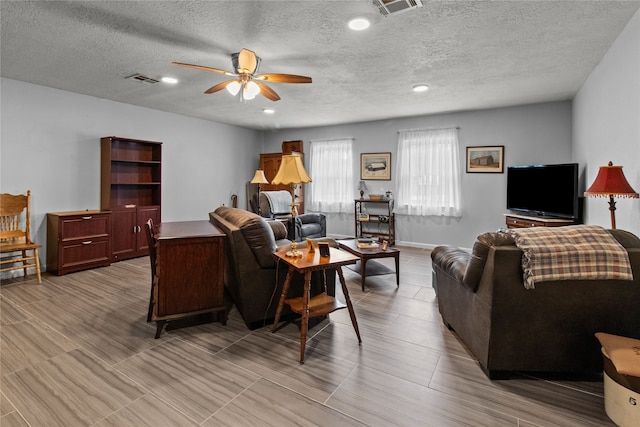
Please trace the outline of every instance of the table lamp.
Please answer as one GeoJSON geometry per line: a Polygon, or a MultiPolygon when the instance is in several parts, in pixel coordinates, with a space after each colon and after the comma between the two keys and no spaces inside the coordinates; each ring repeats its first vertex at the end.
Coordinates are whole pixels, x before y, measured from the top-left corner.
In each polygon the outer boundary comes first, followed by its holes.
{"type": "Polygon", "coordinates": [[[614,196],[629,198],[638,198],[639,194],[630,186],[623,173],[622,166],[614,166],[610,160],[608,165],[600,167],[595,180],[589,188],[584,194],[587,197],[609,197],[609,207],[611,219],[612,229],[616,229],[615,214],[615,205],[614,196]]]}
{"type": "Polygon", "coordinates": [[[291,185],[291,191],[292,200],[291,207],[292,207],[291,214],[292,216],[296,216],[295,187],[296,184],[307,183],[312,181],[311,179],[305,170],[300,155],[294,154],[289,155],[283,155],[279,169],[271,183],[277,185],[291,185]]]}
{"type": "Polygon", "coordinates": [[[364,193],[367,189],[367,187],[364,181],[359,181],[358,189],[360,193],[360,198],[362,199],[364,195],[364,193]]]}
{"type": "Polygon", "coordinates": [[[257,209],[257,213],[260,217],[261,215],[261,207],[260,198],[261,188],[261,184],[267,184],[269,183],[264,174],[264,171],[260,169],[257,169],[254,175],[254,176],[250,182],[253,184],[258,184],[258,194],[257,209]]]}

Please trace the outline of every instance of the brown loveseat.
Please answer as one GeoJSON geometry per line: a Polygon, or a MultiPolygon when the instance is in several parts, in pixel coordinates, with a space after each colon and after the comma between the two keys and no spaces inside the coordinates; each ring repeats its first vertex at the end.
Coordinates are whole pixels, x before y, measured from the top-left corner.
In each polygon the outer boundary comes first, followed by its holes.
{"type": "Polygon", "coordinates": [[[478,236],[471,254],[460,249],[448,246],[438,246],[432,252],[433,284],[444,323],[458,335],[491,379],[508,378],[513,371],[574,373],[602,372],[602,358],[598,341],[594,336],[597,331],[640,339],[640,239],[631,233],[620,230],[607,230],[627,249],[633,273],[633,280],[574,280],[538,282],[533,289],[525,289],[523,284],[522,251],[516,246],[512,237],[505,233],[486,233],[478,236]]]}
{"type": "MultiPolygon", "coordinates": [[[[209,214],[210,222],[226,234],[227,239],[226,244],[225,287],[248,327],[253,329],[272,324],[288,268],[282,263],[277,263],[273,252],[278,249],[290,246],[291,241],[286,239],[287,231],[284,225],[279,221],[268,221],[253,213],[240,209],[228,207],[220,207],[209,214]]],[[[302,295],[303,276],[295,274],[288,296],[293,297],[302,295]]],[[[312,295],[322,291],[322,272],[313,272],[311,286],[312,295]]],[[[335,270],[327,270],[326,275],[327,292],[331,295],[335,295],[335,270]]],[[[294,317],[290,311],[283,311],[283,319],[294,317]]]]}

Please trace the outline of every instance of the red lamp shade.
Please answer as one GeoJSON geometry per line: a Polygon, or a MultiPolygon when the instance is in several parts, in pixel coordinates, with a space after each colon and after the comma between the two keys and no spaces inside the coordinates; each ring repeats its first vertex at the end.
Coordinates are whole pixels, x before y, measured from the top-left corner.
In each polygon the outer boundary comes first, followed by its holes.
{"type": "Polygon", "coordinates": [[[631,198],[638,198],[639,194],[630,186],[623,173],[622,166],[613,166],[611,160],[607,166],[601,166],[593,183],[584,194],[587,197],[609,197],[609,201],[611,216],[612,228],[616,229],[615,220],[615,203],[612,196],[631,198]]]}
{"type": "Polygon", "coordinates": [[[585,193],[585,196],[592,197],[606,197],[610,195],[633,198],[638,198],[639,194],[630,186],[623,173],[622,166],[613,166],[612,162],[609,162],[608,166],[601,166],[594,182],[585,193]]]}

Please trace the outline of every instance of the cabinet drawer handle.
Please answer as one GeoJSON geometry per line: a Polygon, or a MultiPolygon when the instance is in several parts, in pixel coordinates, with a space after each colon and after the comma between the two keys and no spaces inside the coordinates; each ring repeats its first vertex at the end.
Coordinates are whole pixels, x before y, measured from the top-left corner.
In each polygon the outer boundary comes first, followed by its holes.
{"type": "Polygon", "coordinates": [[[90,241],[85,241],[81,243],[84,245],[88,245],[92,243],[91,239],[90,241]]]}
{"type": "Polygon", "coordinates": [[[84,220],[88,220],[92,219],[92,216],[83,216],[82,219],[84,220]]]}

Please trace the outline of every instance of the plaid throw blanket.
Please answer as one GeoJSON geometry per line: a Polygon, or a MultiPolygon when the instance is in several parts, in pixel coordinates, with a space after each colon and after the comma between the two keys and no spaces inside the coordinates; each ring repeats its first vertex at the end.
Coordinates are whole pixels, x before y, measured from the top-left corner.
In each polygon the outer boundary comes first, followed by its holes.
{"type": "Polygon", "coordinates": [[[512,229],[506,231],[513,236],[517,246],[524,252],[522,257],[524,286],[528,289],[534,289],[535,282],[564,280],[598,280],[603,279],[634,280],[627,251],[610,233],[603,228],[597,226],[577,225],[564,227],[512,229]]]}

